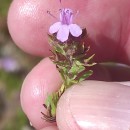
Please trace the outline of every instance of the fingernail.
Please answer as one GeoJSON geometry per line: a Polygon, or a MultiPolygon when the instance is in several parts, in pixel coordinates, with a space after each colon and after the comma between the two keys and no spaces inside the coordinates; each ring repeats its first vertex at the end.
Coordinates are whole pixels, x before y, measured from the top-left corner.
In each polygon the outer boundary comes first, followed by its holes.
{"type": "Polygon", "coordinates": [[[60,100],[58,106],[57,112],[57,116],[59,123],[59,128],[65,128],[60,130],[64,130],[67,129],[72,130],[88,130],[86,129],[93,130],[129,130],[130,126],[130,100],[129,102],[130,96],[130,87],[125,86],[112,83],[98,82],[89,81],[78,85],[76,85],[67,91],[60,100]]]}

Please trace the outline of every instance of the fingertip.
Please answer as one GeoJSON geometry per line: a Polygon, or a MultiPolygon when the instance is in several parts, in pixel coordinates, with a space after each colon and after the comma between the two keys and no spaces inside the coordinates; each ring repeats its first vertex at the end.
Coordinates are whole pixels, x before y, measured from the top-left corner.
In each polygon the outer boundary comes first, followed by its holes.
{"type": "Polygon", "coordinates": [[[61,84],[61,78],[57,70],[56,69],[55,65],[51,62],[49,58],[46,58],[40,62],[27,76],[22,86],[21,95],[21,103],[23,110],[29,119],[33,126],[34,127],[38,129],[45,128],[43,127],[50,125],[54,125],[49,123],[48,123],[40,117],[42,117],[41,111],[42,112],[46,113],[46,109],[43,106],[44,103],[47,95],[50,93],[53,93],[51,92],[56,91],[61,84]]]}
{"type": "MultiPolygon", "coordinates": [[[[49,2],[46,0],[36,0],[38,1],[32,0],[13,0],[8,13],[8,26],[10,34],[16,45],[22,49],[24,51],[30,54],[35,55],[42,56],[46,56],[50,55],[50,50],[49,52],[50,47],[47,41],[48,41],[48,37],[47,37],[49,25],[51,24],[51,20],[52,20],[48,14],[47,15],[47,10],[51,9],[49,2]]],[[[54,6],[57,4],[53,4],[54,6]]]]}
{"type": "Polygon", "coordinates": [[[98,130],[104,129],[105,130],[113,130],[117,129],[119,130],[123,130],[129,129],[129,123],[130,117],[129,110],[130,104],[129,100],[130,96],[129,91],[130,91],[130,87],[128,86],[115,83],[106,82],[92,81],[87,81],[80,84],[75,85],[71,88],[66,91],[60,99],[58,103],[57,112],[57,122],[58,128],[62,129],[63,130],[85,130],[89,129],[98,130]]]}

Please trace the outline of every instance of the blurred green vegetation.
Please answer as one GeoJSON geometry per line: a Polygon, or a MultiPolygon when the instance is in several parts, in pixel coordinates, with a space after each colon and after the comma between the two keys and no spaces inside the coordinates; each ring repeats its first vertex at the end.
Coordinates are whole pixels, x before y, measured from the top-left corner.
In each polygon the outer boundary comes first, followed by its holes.
{"type": "Polygon", "coordinates": [[[30,127],[29,122],[22,110],[20,104],[20,91],[22,83],[25,77],[30,70],[39,60],[36,59],[36,58],[26,54],[23,52],[18,48],[17,48],[11,39],[8,31],[7,24],[7,15],[10,4],[12,0],[0,0],[0,130],[30,130],[34,129],[30,127]],[[1,68],[1,59],[3,59],[6,57],[10,57],[16,60],[16,64],[17,62],[19,67],[18,71],[17,69],[11,72],[12,71],[7,71],[6,68],[1,68]]]}
{"type": "MultiPolygon", "coordinates": [[[[23,114],[24,113],[20,110],[22,109],[18,109],[16,112],[16,114],[15,118],[14,118],[9,122],[7,123],[4,129],[5,130],[20,130],[24,129],[25,125],[27,124],[27,120],[23,114]]],[[[30,130],[30,129],[29,128],[29,130],[30,130]]]]}
{"type": "Polygon", "coordinates": [[[8,95],[12,93],[14,91],[19,91],[20,86],[22,83],[21,77],[22,78],[20,75],[9,73],[5,71],[1,70],[0,73],[0,80],[2,80],[6,85],[8,92],[7,90],[8,94],[7,92],[8,95]]]}
{"type": "Polygon", "coordinates": [[[5,17],[7,14],[8,9],[10,4],[12,0],[0,0],[0,16],[1,16],[5,17]]]}

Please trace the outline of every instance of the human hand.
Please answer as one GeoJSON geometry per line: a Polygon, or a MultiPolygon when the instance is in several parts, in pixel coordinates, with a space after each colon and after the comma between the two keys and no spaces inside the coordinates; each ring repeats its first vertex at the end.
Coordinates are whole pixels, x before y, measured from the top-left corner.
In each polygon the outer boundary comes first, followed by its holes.
{"type": "MultiPolygon", "coordinates": [[[[130,126],[129,122],[130,118],[129,109],[130,105],[129,100],[130,95],[129,92],[129,82],[127,82],[127,86],[122,84],[116,83],[112,83],[93,81],[87,81],[73,87],[68,90],[61,98],[58,105],[57,112],[57,125],[61,130],[88,129],[109,129],[113,130],[118,129],[123,130],[121,129],[127,130],[130,126]]],[[[67,7],[71,7],[72,9],[80,11],[79,15],[77,19],[77,23],[82,26],[86,27],[89,34],[91,49],[96,55],[95,59],[97,62],[110,61],[125,63],[125,64],[130,65],[130,53],[129,49],[130,43],[129,39],[130,35],[129,33],[130,25],[129,19],[130,17],[130,7],[129,9],[130,1],[128,0],[122,1],[116,0],[86,1],[82,0],[78,1],[73,1],[70,0],[63,2],[63,5],[67,7]]],[[[50,55],[49,50],[49,46],[47,42],[47,34],[49,26],[53,22],[53,18],[52,18],[45,12],[48,10],[58,10],[60,6],[59,2],[55,0],[14,0],[10,8],[8,18],[8,24],[10,33],[13,39],[20,48],[29,53],[35,55],[46,56],[50,55]]],[[[24,82],[22,87],[21,96],[21,101],[23,109],[29,119],[32,123],[35,128],[38,129],[48,130],[52,129],[57,130],[56,126],[49,126],[53,124],[45,123],[41,118],[41,111],[44,112],[43,104],[46,98],[47,94],[57,90],[61,84],[61,80],[60,76],[55,67],[49,59],[45,58],[29,73],[24,82]]],[[[127,68],[122,69],[118,68],[102,66],[95,68],[93,79],[104,80],[119,80],[130,80],[130,73],[127,68]]]]}

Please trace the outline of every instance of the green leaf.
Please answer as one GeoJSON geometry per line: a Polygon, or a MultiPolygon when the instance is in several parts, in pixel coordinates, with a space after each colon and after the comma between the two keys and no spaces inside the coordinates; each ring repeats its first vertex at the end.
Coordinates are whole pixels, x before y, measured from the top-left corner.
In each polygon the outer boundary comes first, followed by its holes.
{"type": "Polygon", "coordinates": [[[66,54],[64,50],[64,46],[57,44],[55,46],[55,51],[56,51],[61,54],[65,56],[66,54]]]}
{"type": "Polygon", "coordinates": [[[68,88],[72,85],[78,83],[78,80],[76,80],[67,76],[66,77],[65,83],[64,83],[66,88],[68,88]]]}
{"type": "Polygon", "coordinates": [[[64,82],[65,80],[65,76],[63,71],[61,70],[59,71],[61,76],[63,80],[64,82]]]}
{"type": "Polygon", "coordinates": [[[59,42],[55,36],[56,35],[49,35],[48,33],[49,38],[49,42],[53,49],[53,51],[51,50],[54,54],[57,52],[63,55],[65,55],[66,54],[64,50],[64,46],[59,44],[59,42]]]}
{"type": "Polygon", "coordinates": [[[69,72],[70,73],[75,74],[79,74],[81,72],[85,70],[85,68],[82,63],[79,62],[79,61],[75,61],[77,62],[73,64],[69,72]]]}
{"type": "Polygon", "coordinates": [[[84,64],[82,63],[81,62],[76,60],[76,62],[75,60],[76,65],[80,66],[84,64]]]}
{"type": "Polygon", "coordinates": [[[56,93],[52,93],[54,94],[49,95],[46,100],[46,103],[45,103],[47,107],[48,110],[50,110],[52,118],[53,116],[54,118],[56,114],[56,110],[58,99],[58,95],[56,93]]]}
{"type": "Polygon", "coordinates": [[[60,72],[64,72],[62,73],[67,74],[68,72],[68,71],[67,67],[62,66],[58,66],[60,70],[60,72]]]}
{"type": "Polygon", "coordinates": [[[83,61],[86,63],[87,63],[91,60],[92,60],[95,55],[94,53],[93,55],[83,61]]]}
{"type": "Polygon", "coordinates": [[[49,95],[46,100],[45,105],[46,103],[47,108],[51,105],[52,99],[52,95],[49,95]]]}
{"type": "Polygon", "coordinates": [[[58,99],[58,95],[55,93],[53,93],[52,96],[51,109],[51,113],[52,117],[55,117],[56,115],[56,110],[58,99]]]}
{"type": "Polygon", "coordinates": [[[67,62],[63,61],[54,61],[54,62],[59,68],[63,67],[67,67],[68,66],[67,62]]]}
{"type": "Polygon", "coordinates": [[[56,106],[53,105],[51,108],[51,116],[54,117],[56,116],[56,106]]]}
{"type": "Polygon", "coordinates": [[[95,63],[86,64],[85,66],[90,67],[96,65],[98,63],[93,62],[95,63]]]}
{"type": "Polygon", "coordinates": [[[73,65],[70,70],[69,73],[73,74],[77,74],[78,68],[78,66],[74,65],[73,65]]]}
{"type": "Polygon", "coordinates": [[[49,41],[50,45],[54,45],[53,44],[55,40],[55,37],[53,35],[49,35],[48,33],[49,41]]]}
{"type": "Polygon", "coordinates": [[[90,70],[88,71],[84,74],[81,76],[80,75],[79,82],[83,81],[94,73],[92,72],[94,71],[90,70]]]}

